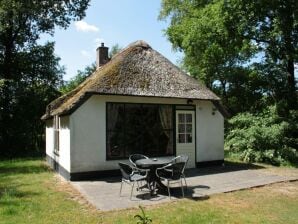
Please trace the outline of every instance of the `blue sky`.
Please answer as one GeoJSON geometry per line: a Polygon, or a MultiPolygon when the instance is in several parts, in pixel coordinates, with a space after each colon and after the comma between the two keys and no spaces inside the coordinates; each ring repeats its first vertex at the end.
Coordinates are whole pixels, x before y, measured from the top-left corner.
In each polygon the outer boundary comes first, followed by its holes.
{"type": "Polygon", "coordinates": [[[111,0],[107,1],[101,0],[91,0],[90,6],[86,12],[86,16],[81,22],[72,22],[70,26],[67,30],[60,29],[56,29],[55,33],[53,37],[43,36],[42,41],[55,41],[55,52],[61,59],[60,64],[66,66],[66,73],[63,79],[67,80],[76,75],[77,70],[81,70],[95,61],[96,54],[95,53],[96,48],[103,41],[108,48],[118,43],[121,47],[125,47],[132,42],[139,40],[144,40],[151,45],[154,49],[158,51],[174,63],[176,64],[182,56],[181,53],[173,51],[170,43],[165,36],[163,31],[167,26],[167,22],[158,20],[158,16],[161,5],[160,0],[111,0]]]}

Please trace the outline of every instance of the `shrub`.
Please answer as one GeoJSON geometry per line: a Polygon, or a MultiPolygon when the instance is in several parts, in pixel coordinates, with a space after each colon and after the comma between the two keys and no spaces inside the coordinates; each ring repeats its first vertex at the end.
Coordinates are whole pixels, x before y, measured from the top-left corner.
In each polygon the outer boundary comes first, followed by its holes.
{"type": "Polygon", "coordinates": [[[290,163],[297,165],[298,161],[297,147],[298,145],[297,139],[298,135],[297,127],[298,121],[298,115],[297,111],[291,111],[288,117],[283,117],[279,116],[275,106],[270,106],[260,113],[256,114],[246,113],[242,113],[235,116],[228,121],[229,129],[226,138],[225,149],[234,154],[237,153],[240,159],[247,162],[263,162],[277,165],[290,163]]]}

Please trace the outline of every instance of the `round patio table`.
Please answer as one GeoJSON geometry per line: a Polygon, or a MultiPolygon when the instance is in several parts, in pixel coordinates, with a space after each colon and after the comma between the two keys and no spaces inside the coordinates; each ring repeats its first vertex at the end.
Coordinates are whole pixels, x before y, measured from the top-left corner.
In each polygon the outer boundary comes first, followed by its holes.
{"type": "Polygon", "coordinates": [[[147,182],[149,183],[151,195],[155,193],[155,186],[158,185],[158,188],[162,190],[166,190],[167,188],[156,175],[156,169],[164,166],[170,163],[172,159],[168,158],[159,158],[157,159],[142,159],[138,160],[135,162],[137,166],[137,167],[150,170],[147,177],[147,182]]]}

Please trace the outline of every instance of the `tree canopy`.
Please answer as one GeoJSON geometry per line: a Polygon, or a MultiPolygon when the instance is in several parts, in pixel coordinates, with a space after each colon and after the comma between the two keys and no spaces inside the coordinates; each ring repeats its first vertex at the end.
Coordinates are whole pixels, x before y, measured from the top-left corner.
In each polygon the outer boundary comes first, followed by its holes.
{"type": "Polygon", "coordinates": [[[223,0],[208,1],[202,0],[187,0],[183,1],[173,0],[163,0],[159,19],[169,19],[170,24],[166,31],[166,35],[173,44],[174,48],[185,52],[184,66],[192,75],[201,79],[211,88],[221,96],[225,104],[235,113],[248,110],[250,107],[259,109],[260,101],[266,97],[268,101],[272,101],[276,103],[283,101],[285,106],[292,109],[297,107],[297,99],[294,74],[294,65],[298,59],[297,47],[298,39],[298,2],[294,0],[285,1],[279,0],[269,1],[265,0],[257,1],[223,0]]]}
{"type": "Polygon", "coordinates": [[[47,43],[43,45],[39,45],[37,41],[42,33],[54,34],[54,28],[57,26],[66,29],[72,20],[81,20],[85,15],[85,11],[89,5],[89,0],[57,1],[41,1],[29,0],[25,1],[9,0],[0,0],[0,110],[0,146],[2,153],[7,155],[26,154],[27,151],[40,150],[44,147],[41,143],[43,138],[43,125],[40,120],[46,104],[59,95],[57,88],[61,83],[64,70],[59,65],[59,58],[54,55],[54,43],[47,43]]]}

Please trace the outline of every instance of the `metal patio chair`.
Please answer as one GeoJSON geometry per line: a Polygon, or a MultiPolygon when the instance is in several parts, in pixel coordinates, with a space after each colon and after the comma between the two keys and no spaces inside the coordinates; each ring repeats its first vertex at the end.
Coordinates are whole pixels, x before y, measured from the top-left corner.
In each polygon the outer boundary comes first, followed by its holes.
{"type": "Polygon", "coordinates": [[[131,164],[135,167],[136,167],[135,161],[136,162],[137,160],[144,159],[148,159],[150,158],[146,156],[141,154],[133,154],[129,156],[129,160],[131,164]]]}
{"type": "Polygon", "coordinates": [[[174,163],[171,163],[163,167],[159,168],[156,169],[156,176],[167,183],[167,187],[169,196],[171,198],[170,188],[170,184],[173,183],[180,183],[182,194],[183,198],[184,196],[184,192],[183,185],[182,181],[183,175],[182,175],[185,164],[185,162],[178,162],[174,163]]]}
{"type": "Polygon", "coordinates": [[[184,172],[188,161],[189,159],[190,158],[186,155],[178,155],[178,156],[172,159],[171,163],[185,162],[183,163],[185,163],[184,167],[182,171],[182,176],[184,180],[186,189],[187,187],[186,177],[184,172]]]}
{"type": "MultiPolygon", "coordinates": [[[[136,182],[139,190],[139,187],[138,182],[142,181],[146,181],[147,176],[148,174],[148,170],[136,168],[137,167],[131,167],[130,165],[123,163],[118,163],[119,165],[122,176],[121,182],[120,193],[120,197],[121,195],[123,183],[126,183],[132,186],[131,190],[130,199],[132,198],[134,186],[136,182]]],[[[148,188],[149,189],[150,189],[149,185],[148,188]]]]}

